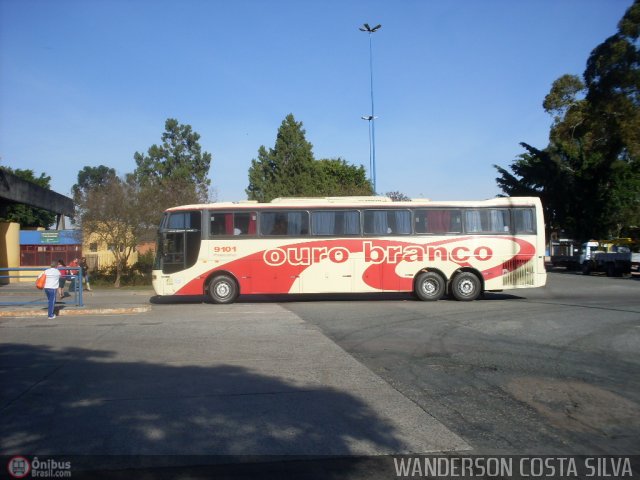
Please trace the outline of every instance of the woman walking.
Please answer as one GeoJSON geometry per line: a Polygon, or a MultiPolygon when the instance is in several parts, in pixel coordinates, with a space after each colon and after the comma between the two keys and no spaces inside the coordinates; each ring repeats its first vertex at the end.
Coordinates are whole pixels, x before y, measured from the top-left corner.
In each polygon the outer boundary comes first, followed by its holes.
{"type": "MultiPolygon", "coordinates": [[[[66,281],[66,279],[69,274],[68,269],[67,271],[65,262],[61,258],[57,262],[56,268],[58,269],[61,275],[59,279],[59,285],[58,289],[59,299],[62,300],[65,295],[64,289],[66,281]]],[[[52,267],[53,269],[53,264],[52,267]]]]}
{"type": "Polygon", "coordinates": [[[58,263],[53,262],[50,268],[46,269],[40,276],[45,275],[46,280],[44,289],[48,300],[48,319],[55,319],[55,304],[59,286],[61,274],[58,268],[58,263]]]}
{"type": "Polygon", "coordinates": [[[81,258],[80,266],[82,269],[82,273],[84,280],[86,284],[86,289],[87,291],[91,291],[90,284],[90,279],[87,261],[85,257],[81,258]]]}

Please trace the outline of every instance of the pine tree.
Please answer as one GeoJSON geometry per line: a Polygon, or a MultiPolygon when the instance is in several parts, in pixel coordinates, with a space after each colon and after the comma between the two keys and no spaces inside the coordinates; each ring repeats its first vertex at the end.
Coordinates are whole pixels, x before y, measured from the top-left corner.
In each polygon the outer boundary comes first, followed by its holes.
{"type": "Polygon", "coordinates": [[[274,148],[268,150],[263,146],[259,147],[258,158],[253,160],[249,172],[249,185],[246,191],[249,199],[267,202],[277,197],[288,196],[308,196],[317,195],[320,191],[320,186],[314,175],[314,159],[312,151],[312,144],[306,140],[302,122],[296,122],[293,114],[289,114],[283,121],[278,130],[274,148]]]}

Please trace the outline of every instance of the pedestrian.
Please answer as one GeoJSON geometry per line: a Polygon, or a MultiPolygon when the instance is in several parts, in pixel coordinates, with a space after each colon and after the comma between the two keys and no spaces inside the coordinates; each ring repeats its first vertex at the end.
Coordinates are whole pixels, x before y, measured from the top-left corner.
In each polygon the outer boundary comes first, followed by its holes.
{"type": "MultiPolygon", "coordinates": [[[[78,276],[78,270],[74,269],[75,270],[69,270],[68,273],[69,274],[71,279],[70,282],[69,291],[69,295],[76,290],[76,283],[78,276]]],[[[71,267],[79,267],[79,265],[78,258],[74,258],[70,263],[68,266],[71,267]]]]}
{"type": "Polygon", "coordinates": [[[87,291],[91,291],[90,284],[90,279],[88,267],[86,259],[86,257],[82,257],[81,259],[80,266],[82,269],[83,278],[86,285],[86,287],[87,291]]]}
{"type": "Polygon", "coordinates": [[[45,275],[46,279],[44,290],[48,301],[48,319],[55,319],[55,304],[60,282],[61,273],[58,267],[58,263],[53,262],[50,267],[43,272],[40,276],[45,275]]]}
{"type": "Polygon", "coordinates": [[[61,259],[58,259],[56,268],[60,271],[61,276],[59,280],[58,296],[61,301],[64,297],[64,289],[68,273],[65,262],[61,259]]]}

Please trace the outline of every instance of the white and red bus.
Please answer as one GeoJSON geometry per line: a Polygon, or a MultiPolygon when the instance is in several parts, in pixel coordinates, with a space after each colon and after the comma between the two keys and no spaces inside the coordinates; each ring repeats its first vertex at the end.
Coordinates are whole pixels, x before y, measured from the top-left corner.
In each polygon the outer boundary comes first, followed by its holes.
{"type": "Polygon", "coordinates": [[[393,202],[385,197],[278,198],[269,203],[246,202],[180,206],[166,210],[159,231],[156,260],[153,272],[153,286],[157,295],[209,295],[215,303],[231,303],[241,294],[347,293],[352,292],[413,292],[421,300],[438,300],[448,293],[458,300],[475,300],[482,292],[545,286],[546,279],[544,260],[544,221],[540,199],[531,197],[496,198],[482,201],[457,201],[451,202],[420,200],[393,202]]]}

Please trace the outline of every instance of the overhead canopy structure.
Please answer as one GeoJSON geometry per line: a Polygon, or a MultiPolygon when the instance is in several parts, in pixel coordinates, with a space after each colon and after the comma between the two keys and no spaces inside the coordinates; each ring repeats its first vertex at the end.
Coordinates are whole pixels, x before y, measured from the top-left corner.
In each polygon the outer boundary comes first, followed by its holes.
{"type": "Polygon", "coordinates": [[[74,205],[72,199],[48,189],[39,186],[33,183],[26,181],[7,171],[0,169],[0,197],[1,203],[6,203],[10,202],[28,205],[32,207],[41,208],[57,214],[59,221],[65,216],[72,216],[74,212],[74,205]]]}

